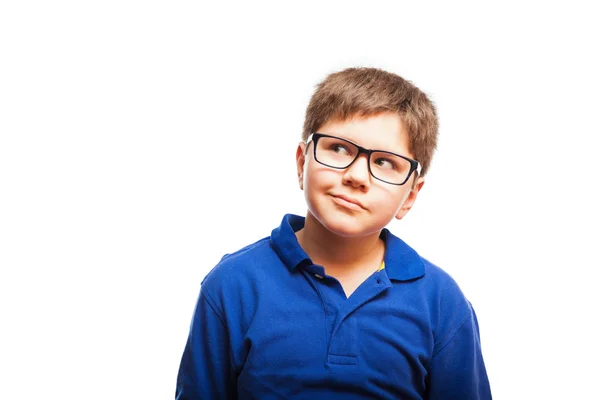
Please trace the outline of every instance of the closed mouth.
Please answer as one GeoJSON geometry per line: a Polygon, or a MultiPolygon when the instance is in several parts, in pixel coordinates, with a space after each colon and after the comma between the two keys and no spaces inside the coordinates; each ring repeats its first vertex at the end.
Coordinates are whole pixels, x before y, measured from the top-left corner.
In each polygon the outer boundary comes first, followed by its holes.
{"type": "Polygon", "coordinates": [[[361,208],[362,209],[366,209],[358,200],[351,198],[347,196],[341,195],[332,195],[332,197],[343,200],[344,202],[349,203],[361,208]]]}

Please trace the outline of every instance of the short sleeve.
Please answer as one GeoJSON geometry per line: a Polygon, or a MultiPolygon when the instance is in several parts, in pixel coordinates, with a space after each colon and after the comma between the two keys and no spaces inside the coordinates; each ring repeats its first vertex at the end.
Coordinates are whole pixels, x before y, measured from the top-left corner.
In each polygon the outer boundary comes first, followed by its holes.
{"type": "Polygon", "coordinates": [[[235,370],[232,362],[230,341],[227,329],[217,309],[207,296],[201,291],[194,314],[192,323],[182,358],[177,379],[176,400],[209,399],[236,399],[236,394],[235,370]]]}
{"type": "Polygon", "coordinates": [[[426,399],[433,400],[441,399],[446,400],[487,400],[492,398],[489,382],[482,355],[478,322],[474,311],[469,303],[469,312],[455,333],[444,346],[439,349],[433,356],[428,368],[428,386],[426,399]]]}

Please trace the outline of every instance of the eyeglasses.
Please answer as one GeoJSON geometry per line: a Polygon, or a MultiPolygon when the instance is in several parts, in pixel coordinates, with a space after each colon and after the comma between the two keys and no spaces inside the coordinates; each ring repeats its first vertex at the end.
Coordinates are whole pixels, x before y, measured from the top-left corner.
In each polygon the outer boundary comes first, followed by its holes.
{"type": "Polygon", "coordinates": [[[403,185],[410,177],[415,170],[419,176],[421,171],[421,166],[419,162],[401,155],[386,151],[380,150],[371,150],[360,146],[346,139],[319,133],[312,133],[307,140],[307,147],[311,140],[314,144],[313,147],[315,160],[325,166],[337,169],[347,169],[362,153],[367,154],[369,172],[374,178],[392,185],[403,185]]]}

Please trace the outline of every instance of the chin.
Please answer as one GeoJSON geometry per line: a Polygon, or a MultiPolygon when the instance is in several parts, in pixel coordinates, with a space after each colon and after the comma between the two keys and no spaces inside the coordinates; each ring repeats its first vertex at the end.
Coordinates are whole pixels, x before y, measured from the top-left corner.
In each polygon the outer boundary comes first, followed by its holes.
{"type": "Polygon", "coordinates": [[[379,227],[379,224],[372,220],[372,216],[366,215],[362,216],[349,214],[335,210],[331,211],[327,210],[317,214],[313,213],[313,215],[321,224],[324,227],[331,232],[341,237],[359,237],[368,235],[380,231],[385,225],[379,227]]]}

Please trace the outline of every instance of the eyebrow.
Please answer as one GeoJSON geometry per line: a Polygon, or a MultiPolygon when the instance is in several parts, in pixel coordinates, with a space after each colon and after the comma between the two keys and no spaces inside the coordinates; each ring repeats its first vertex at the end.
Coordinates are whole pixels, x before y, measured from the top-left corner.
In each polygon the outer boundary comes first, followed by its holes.
{"type": "Polygon", "coordinates": [[[414,159],[414,157],[413,156],[405,155],[399,152],[393,151],[377,148],[368,148],[349,139],[336,133],[332,134],[320,132],[319,133],[318,131],[313,133],[318,133],[324,135],[336,137],[347,141],[355,145],[366,149],[372,151],[384,152],[389,153],[400,156],[405,157],[412,159],[414,159]]]}

